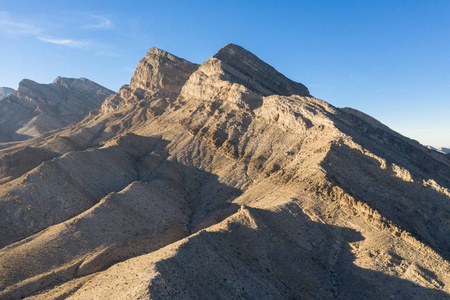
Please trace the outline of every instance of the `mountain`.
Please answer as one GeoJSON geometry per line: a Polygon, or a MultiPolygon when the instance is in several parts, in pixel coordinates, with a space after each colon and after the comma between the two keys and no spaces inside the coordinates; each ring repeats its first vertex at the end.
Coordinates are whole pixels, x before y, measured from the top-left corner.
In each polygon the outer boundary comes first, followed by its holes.
{"type": "Polygon", "coordinates": [[[338,108],[312,96],[304,85],[290,80],[240,46],[229,44],[200,66],[153,47],[139,63],[130,83],[106,99],[99,110],[92,112],[80,122],[21,142],[0,145],[0,298],[57,299],[333,299],[444,299],[450,297],[450,159],[395,132],[366,114],[350,108],[338,108]]]}
{"type": "Polygon", "coordinates": [[[425,146],[429,149],[442,153],[447,155],[450,154],[450,148],[447,148],[443,147],[437,148],[430,146],[425,146]]]}
{"type": "Polygon", "coordinates": [[[14,92],[15,90],[11,88],[5,87],[0,87],[0,100],[8,96],[14,92]]]}
{"type": "Polygon", "coordinates": [[[102,102],[113,93],[113,92],[85,78],[75,79],[58,77],[52,84],[39,84],[33,81],[25,79],[20,82],[18,90],[6,97],[0,100],[0,142],[6,142],[22,140],[37,136],[45,132],[65,127],[84,118],[91,110],[99,108],[102,102]]]}
{"type": "Polygon", "coordinates": [[[436,150],[438,151],[445,154],[449,154],[450,152],[450,148],[441,147],[436,150]]]}

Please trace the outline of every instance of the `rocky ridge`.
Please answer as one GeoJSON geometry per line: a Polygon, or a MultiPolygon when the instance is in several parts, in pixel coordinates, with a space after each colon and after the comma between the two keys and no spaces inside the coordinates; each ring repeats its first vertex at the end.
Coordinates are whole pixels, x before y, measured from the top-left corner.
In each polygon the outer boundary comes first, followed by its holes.
{"type": "Polygon", "coordinates": [[[31,80],[25,79],[20,82],[18,90],[6,97],[0,100],[0,142],[6,142],[22,140],[35,137],[45,132],[65,127],[84,118],[91,110],[99,108],[103,101],[113,93],[113,92],[85,78],[75,79],[58,77],[52,84],[39,84],[31,80]]]}
{"type": "Polygon", "coordinates": [[[130,299],[263,298],[289,299],[294,298],[411,298],[444,299],[450,294],[449,236],[450,232],[450,162],[446,157],[394,132],[369,116],[352,109],[340,109],[311,96],[305,87],[288,79],[241,47],[229,44],[200,66],[153,47],[140,63],[130,83],[106,100],[100,109],[76,124],[20,143],[3,144],[0,159],[1,198],[0,205],[0,298],[130,299]],[[29,151],[37,153],[14,169],[13,162],[29,151]]]}

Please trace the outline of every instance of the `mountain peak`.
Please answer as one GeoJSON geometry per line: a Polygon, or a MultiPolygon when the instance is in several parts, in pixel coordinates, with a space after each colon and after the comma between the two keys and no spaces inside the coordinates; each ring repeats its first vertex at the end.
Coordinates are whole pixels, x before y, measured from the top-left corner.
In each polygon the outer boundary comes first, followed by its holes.
{"type": "Polygon", "coordinates": [[[228,76],[230,81],[233,81],[243,85],[251,90],[255,91],[265,96],[277,94],[276,95],[288,96],[293,95],[310,96],[308,89],[302,84],[289,79],[265,62],[249,51],[238,45],[229,43],[220,50],[212,57],[222,62],[222,68],[228,76]]]}
{"type": "Polygon", "coordinates": [[[54,84],[60,85],[66,87],[70,85],[75,81],[80,81],[83,79],[67,78],[59,76],[53,81],[53,85],[54,84]]]}
{"type": "Polygon", "coordinates": [[[222,58],[226,56],[238,56],[249,58],[255,58],[259,60],[261,62],[266,64],[265,62],[261,60],[254,54],[248,50],[241,46],[236,44],[230,43],[228,43],[228,44],[222,47],[213,57],[220,58],[222,58]]]}
{"type": "Polygon", "coordinates": [[[182,86],[192,72],[194,72],[198,67],[198,65],[190,62],[158,48],[151,47],[144,58],[140,61],[132,78],[129,86],[134,89],[142,89],[148,91],[153,95],[160,94],[163,96],[167,96],[170,98],[176,98],[182,86]]]}
{"type": "Polygon", "coordinates": [[[229,43],[223,47],[218,51],[216,55],[223,52],[230,53],[232,53],[239,52],[248,54],[253,55],[252,53],[241,46],[231,43],[229,43]]]}
{"type": "Polygon", "coordinates": [[[162,49],[156,47],[152,47],[148,50],[147,55],[150,54],[161,56],[173,56],[172,54],[162,49]]]}
{"type": "Polygon", "coordinates": [[[63,77],[59,76],[52,82],[55,83],[56,83],[63,80],[63,77]]]}
{"type": "Polygon", "coordinates": [[[35,87],[39,85],[38,83],[32,80],[28,79],[22,79],[19,83],[18,87],[18,91],[23,91],[25,89],[31,88],[35,87]]]}

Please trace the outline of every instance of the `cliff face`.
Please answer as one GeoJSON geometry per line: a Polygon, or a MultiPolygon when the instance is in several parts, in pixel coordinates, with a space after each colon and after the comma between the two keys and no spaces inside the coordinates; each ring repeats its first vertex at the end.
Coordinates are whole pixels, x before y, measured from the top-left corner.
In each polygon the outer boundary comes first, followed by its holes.
{"type": "Polygon", "coordinates": [[[102,112],[107,113],[118,109],[128,104],[133,106],[139,102],[143,103],[151,99],[152,105],[156,111],[164,110],[167,106],[177,98],[183,85],[189,77],[199,66],[188,61],[156,48],[151,48],[143,59],[139,63],[129,85],[124,85],[118,93],[107,99],[102,107],[102,112]]]}
{"type": "Polygon", "coordinates": [[[18,90],[0,101],[0,142],[6,142],[26,139],[37,136],[45,132],[65,127],[70,124],[81,120],[92,110],[98,108],[105,99],[113,92],[89,80],[83,78],[79,79],[64,78],[58,77],[52,84],[40,84],[26,79],[20,82],[18,90]]]}
{"type": "Polygon", "coordinates": [[[0,204],[0,282],[1,296],[16,298],[36,295],[30,299],[57,298],[83,299],[242,298],[268,298],[285,299],[300,298],[349,299],[398,297],[403,298],[444,299],[450,292],[450,244],[450,162],[446,157],[396,133],[369,116],[352,109],[340,109],[311,96],[305,86],[288,79],[241,47],[229,44],[200,66],[153,47],[140,63],[130,83],[105,101],[101,108],[78,123],[35,139],[3,146],[0,158],[1,199],[0,204]],[[11,163],[33,151],[34,155],[16,167],[11,163]]]}
{"type": "Polygon", "coordinates": [[[239,46],[232,44],[228,44],[215,54],[211,60],[211,64],[217,63],[223,71],[222,73],[228,82],[236,82],[246,87],[259,93],[264,96],[274,95],[287,96],[295,95],[304,96],[310,96],[308,89],[303,84],[292,81],[261,60],[250,52],[239,46]]]}

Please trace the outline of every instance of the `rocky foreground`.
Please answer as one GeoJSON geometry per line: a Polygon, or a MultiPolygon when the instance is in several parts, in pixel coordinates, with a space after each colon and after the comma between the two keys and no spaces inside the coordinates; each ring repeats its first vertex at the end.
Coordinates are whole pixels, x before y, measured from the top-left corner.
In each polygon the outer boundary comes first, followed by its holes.
{"type": "Polygon", "coordinates": [[[229,44],[200,66],[153,47],[140,62],[131,81],[80,122],[21,142],[0,144],[0,299],[310,299],[448,299],[450,295],[450,161],[446,156],[398,134],[369,116],[350,108],[340,109],[311,96],[305,86],[290,80],[240,46],[229,44]]]}

